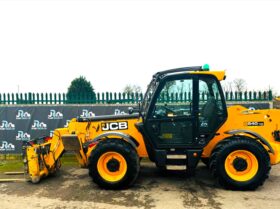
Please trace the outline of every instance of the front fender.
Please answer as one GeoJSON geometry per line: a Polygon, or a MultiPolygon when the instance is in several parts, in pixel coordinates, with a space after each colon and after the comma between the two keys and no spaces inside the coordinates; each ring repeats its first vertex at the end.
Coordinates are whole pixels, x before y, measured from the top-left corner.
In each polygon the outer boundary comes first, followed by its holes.
{"type": "Polygon", "coordinates": [[[139,143],[131,136],[127,134],[120,132],[107,132],[99,135],[93,139],[88,141],[83,144],[83,148],[88,148],[90,144],[94,143],[94,144],[101,140],[103,140],[107,138],[116,138],[124,140],[130,144],[130,145],[136,149],[139,145],[139,143]]]}

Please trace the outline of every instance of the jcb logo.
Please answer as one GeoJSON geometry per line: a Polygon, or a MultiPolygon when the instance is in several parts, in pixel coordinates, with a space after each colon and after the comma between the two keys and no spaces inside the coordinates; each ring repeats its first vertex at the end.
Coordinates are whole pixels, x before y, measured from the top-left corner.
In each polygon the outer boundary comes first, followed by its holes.
{"type": "Polygon", "coordinates": [[[101,124],[102,130],[103,131],[121,130],[125,130],[128,129],[128,124],[125,120],[124,122],[115,122],[103,123],[101,124]]]}

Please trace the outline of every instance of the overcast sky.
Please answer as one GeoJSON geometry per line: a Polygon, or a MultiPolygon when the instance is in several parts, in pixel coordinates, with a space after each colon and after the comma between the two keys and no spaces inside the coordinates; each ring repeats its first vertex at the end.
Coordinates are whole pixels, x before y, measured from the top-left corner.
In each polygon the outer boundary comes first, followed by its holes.
{"type": "Polygon", "coordinates": [[[240,77],[246,80],[249,90],[268,89],[270,84],[280,95],[280,78],[279,74],[280,66],[280,3],[276,1],[163,1],[156,0],[132,1],[111,1],[107,0],[97,1],[0,1],[0,93],[17,92],[19,87],[19,92],[66,92],[71,80],[81,75],[85,76],[93,85],[96,91],[121,91],[126,84],[133,84],[140,85],[144,91],[148,83],[155,72],[172,68],[208,64],[214,69],[226,69],[228,81],[240,77]]]}

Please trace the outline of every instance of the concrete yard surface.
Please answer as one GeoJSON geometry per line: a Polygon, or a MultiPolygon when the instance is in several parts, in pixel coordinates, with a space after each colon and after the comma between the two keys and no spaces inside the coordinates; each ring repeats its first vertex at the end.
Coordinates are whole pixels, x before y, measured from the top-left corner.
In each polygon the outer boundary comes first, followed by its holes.
{"type": "MultiPolygon", "coordinates": [[[[134,186],[126,190],[115,191],[105,190],[100,188],[92,182],[87,170],[76,167],[62,167],[60,172],[56,176],[47,178],[35,185],[27,182],[7,183],[0,183],[0,208],[3,209],[9,208],[13,209],[26,208],[43,208],[47,209],[51,208],[60,209],[88,208],[101,209],[109,208],[118,209],[125,208],[146,209],[153,208],[166,209],[164,208],[177,209],[189,208],[214,209],[280,209],[280,165],[273,166],[269,178],[262,187],[260,187],[255,191],[231,191],[221,188],[212,177],[209,171],[203,164],[199,164],[195,177],[188,177],[185,173],[171,172],[163,172],[159,170],[150,162],[142,162],[140,174],[134,186]]],[[[0,174],[1,178],[6,176],[0,174]]]]}

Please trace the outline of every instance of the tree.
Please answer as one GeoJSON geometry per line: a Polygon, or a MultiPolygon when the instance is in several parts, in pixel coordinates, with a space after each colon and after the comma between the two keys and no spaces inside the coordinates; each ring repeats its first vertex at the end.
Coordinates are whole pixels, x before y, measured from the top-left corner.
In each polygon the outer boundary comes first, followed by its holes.
{"type": "Polygon", "coordinates": [[[235,91],[240,92],[245,91],[247,86],[246,82],[245,80],[241,78],[238,78],[233,81],[233,82],[235,89],[235,91]]]}
{"type": "Polygon", "coordinates": [[[227,82],[223,83],[222,84],[222,85],[224,92],[232,92],[233,90],[232,84],[234,84],[230,81],[227,82]]]}
{"type": "Polygon", "coordinates": [[[74,79],[71,83],[68,89],[67,94],[67,100],[71,102],[75,102],[75,100],[80,99],[86,99],[91,101],[94,102],[96,101],[96,97],[94,91],[94,90],[89,80],[88,82],[84,76],[80,76],[80,77],[74,79]]]}
{"type": "Polygon", "coordinates": [[[141,87],[137,85],[133,85],[127,84],[124,88],[123,92],[127,94],[136,93],[141,93],[142,91],[141,87]]]}
{"type": "Polygon", "coordinates": [[[176,81],[170,81],[166,83],[163,90],[162,91],[164,94],[169,95],[171,90],[171,87],[172,89],[175,85],[176,87],[176,81]]]}

